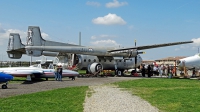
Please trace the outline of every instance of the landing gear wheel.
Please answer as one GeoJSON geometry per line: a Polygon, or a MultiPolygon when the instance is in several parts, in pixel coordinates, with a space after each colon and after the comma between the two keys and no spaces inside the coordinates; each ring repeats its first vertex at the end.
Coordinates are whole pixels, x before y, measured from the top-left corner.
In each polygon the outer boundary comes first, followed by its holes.
{"type": "Polygon", "coordinates": [[[119,70],[118,69],[117,74],[120,78],[122,75],[121,71],[119,70]]]}
{"type": "Polygon", "coordinates": [[[7,89],[7,85],[3,84],[5,85],[2,85],[2,89],[7,89]]]}

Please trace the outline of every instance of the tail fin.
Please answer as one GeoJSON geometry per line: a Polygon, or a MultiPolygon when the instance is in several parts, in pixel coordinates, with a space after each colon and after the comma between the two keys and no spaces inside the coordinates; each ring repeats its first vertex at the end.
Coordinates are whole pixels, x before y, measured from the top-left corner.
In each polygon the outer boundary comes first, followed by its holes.
{"type": "Polygon", "coordinates": [[[10,33],[8,43],[7,53],[9,58],[14,59],[20,59],[22,56],[22,54],[26,54],[25,47],[24,43],[23,45],[20,38],[20,35],[17,33],[10,33]]]}
{"type": "MultiPolygon", "coordinates": [[[[27,46],[80,46],[78,45],[77,45],[65,43],[50,41],[43,39],[41,35],[40,28],[37,26],[29,26],[28,29],[27,44],[27,46]]],[[[36,56],[40,56],[42,55],[42,51],[38,50],[30,50],[32,51],[27,51],[28,56],[29,55],[36,56]]]]}

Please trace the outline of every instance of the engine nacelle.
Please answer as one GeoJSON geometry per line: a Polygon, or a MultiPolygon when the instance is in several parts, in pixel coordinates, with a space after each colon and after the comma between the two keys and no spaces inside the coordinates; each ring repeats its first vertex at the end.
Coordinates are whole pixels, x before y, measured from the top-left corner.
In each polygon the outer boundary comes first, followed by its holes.
{"type": "Polygon", "coordinates": [[[136,49],[132,49],[128,50],[114,51],[110,52],[112,56],[116,57],[120,57],[129,58],[134,57],[138,55],[138,53],[136,49]]]}
{"type": "Polygon", "coordinates": [[[29,56],[34,56],[38,57],[42,55],[42,51],[40,50],[26,50],[26,54],[29,56]]]}
{"type": "Polygon", "coordinates": [[[90,65],[88,65],[88,71],[93,74],[96,74],[94,73],[101,71],[99,70],[103,70],[103,65],[99,63],[93,63],[90,65]]]}

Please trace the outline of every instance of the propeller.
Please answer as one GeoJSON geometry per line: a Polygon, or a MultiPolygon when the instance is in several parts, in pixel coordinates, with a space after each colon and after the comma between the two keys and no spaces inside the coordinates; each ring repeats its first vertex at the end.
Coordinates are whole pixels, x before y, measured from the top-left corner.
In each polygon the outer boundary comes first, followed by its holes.
{"type": "MultiPolygon", "coordinates": [[[[140,52],[137,51],[137,55],[135,57],[135,71],[136,73],[137,63],[137,58],[138,54],[144,54],[146,53],[142,51],[140,52]]],[[[136,39],[135,41],[135,48],[136,46],[136,39]]]]}

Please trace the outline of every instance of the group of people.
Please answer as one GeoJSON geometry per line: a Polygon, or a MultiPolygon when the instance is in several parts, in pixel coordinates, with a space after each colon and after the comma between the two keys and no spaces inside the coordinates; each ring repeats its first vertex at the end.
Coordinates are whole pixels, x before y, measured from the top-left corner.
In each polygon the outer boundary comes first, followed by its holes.
{"type": "Polygon", "coordinates": [[[54,69],[55,79],[57,81],[62,81],[62,71],[63,69],[61,65],[57,65],[57,67],[56,65],[54,69]]]}
{"type": "Polygon", "coordinates": [[[148,75],[148,77],[150,77],[154,75],[158,75],[162,77],[162,75],[167,75],[176,73],[175,72],[175,71],[174,67],[168,65],[164,66],[163,64],[161,65],[150,65],[146,66],[144,64],[141,69],[142,76],[145,77],[146,72],[148,75]]]}

